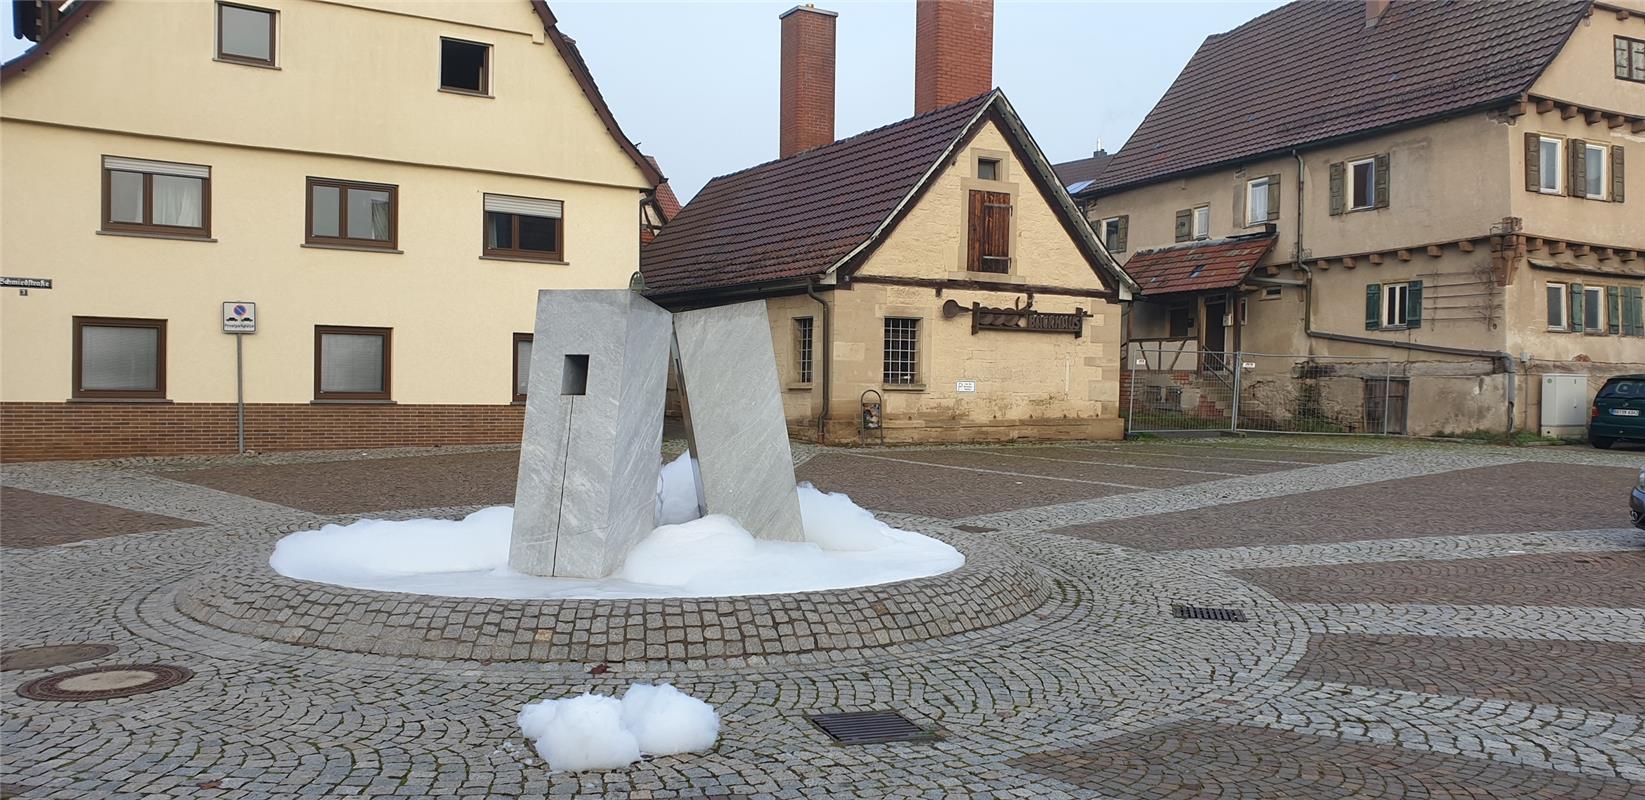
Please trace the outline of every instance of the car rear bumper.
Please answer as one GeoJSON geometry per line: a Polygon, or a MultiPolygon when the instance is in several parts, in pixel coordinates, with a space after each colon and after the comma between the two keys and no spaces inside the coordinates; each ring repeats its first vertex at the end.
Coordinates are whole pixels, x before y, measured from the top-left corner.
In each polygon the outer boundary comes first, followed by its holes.
{"type": "Polygon", "coordinates": [[[1634,525],[1645,530],[1645,490],[1638,488],[1632,490],[1630,502],[1630,517],[1634,525]]]}
{"type": "Polygon", "coordinates": [[[1645,423],[1626,418],[1630,421],[1621,423],[1612,422],[1603,417],[1593,418],[1589,425],[1588,433],[1589,439],[1598,438],[1640,440],[1645,440],[1645,423]]]}

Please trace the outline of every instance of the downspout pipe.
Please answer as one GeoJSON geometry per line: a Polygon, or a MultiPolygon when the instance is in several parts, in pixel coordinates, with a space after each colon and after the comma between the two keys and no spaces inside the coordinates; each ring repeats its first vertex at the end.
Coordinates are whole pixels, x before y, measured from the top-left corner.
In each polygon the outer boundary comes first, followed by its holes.
{"type": "Polygon", "coordinates": [[[806,283],[806,294],[821,307],[821,335],[822,339],[820,384],[821,404],[816,420],[818,443],[824,443],[826,431],[826,422],[829,416],[831,393],[832,315],[831,306],[816,292],[817,282],[813,280],[806,283]]]}

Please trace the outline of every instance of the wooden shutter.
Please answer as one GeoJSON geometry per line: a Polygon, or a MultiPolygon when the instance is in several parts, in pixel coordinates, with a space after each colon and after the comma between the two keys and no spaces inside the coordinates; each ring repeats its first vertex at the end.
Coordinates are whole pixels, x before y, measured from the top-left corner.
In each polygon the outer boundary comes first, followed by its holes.
{"type": "Polygon", "coordinates": [[[1365,313],[1365,330],[1375,330],[1380,328],[1381,312],[1382,286],[1378,283],[1368,284],[1366,290],[1365,313]]]}
{"type": "Polygon", "coordinates": [[[1251,223],[1247,216],[1247,207],[1251,185],[1251,181],[1242,181],[1236,182],[1236,195],[1234,200],[1232,220],[1235,230],[1251,223]]]}
{"type": "Polygon", "coordinates": [[[1181,242],[1188,241],[1192,235],[1192,225],[1191,221],[1192,213],[1192,209],[1184,209],[1176,212],[1175,219],[1175,242],[1181,242]]]}
{"type": "Polygon", "coordinates": [[[1569,330],[1576,332],[1585,332],[1584,310],[1585,298],[1583,285],[1579,283],[1570,283],[1569,288],[1569,301],[1570,321],[1569,330]]]}
{"type": "Polygon", "coordinates": [[[1345,168],[1343,162],[1338,162],[1330,164],[1329,181],[1329,215],[1339,215],[1344,212],[1345,168]]]}
{"type": "Polygon", "coordinates": [[[1118,217],[1116,234],[1115,239],[1115,252],[1122,252],[1127,249],[1128,227],[1128,215],[1123,215],[1118,217]]]}
{"type": "Polygon", "coordinates": [[[1382,154],[1374,157],[1374,189],[1375,193],[1374,208],[1385,208],[1389,206],[1390,168],[1390,155],[1382,154]]]}
{"type": "Polygon", "coordinates": [[[995,273],[1006,273],[1010,272],[1012,203],[1010,194],[1002,192],[985,192],[984,196],[981,271],[995,273]]]}
{"type": "Polygon", "coordinates": [[[1420,280],[1408,283],[1407,294],[1407,328],[1420,328],[1422,320],[1422,306],[1423,286],[1420,280]]]}
{"type": "Polygon", "coordinates": [[[1640,287],[1626,287],[1623,289],[1624,319],[1623,335],[1640,336],[1645,334],[1645,308],[1642,308],[1642,291],[1640,287]]]}
{"type": "Polygon", "coordinates": [[[1620,311],[1618,287],[1614,286],[1605,286],[1607,333],[1615,336],[1620,330],[1620,311]]]}
{"type": "Polygon", "coordinates": [[[1278,174],[1268,176],[1268,201],[1269,205],[1267,219],[1270,221],[1275,221],[1279,218],[1280,178],[1278,174]]]}
{"type": "Polygon", "coordinates": [[[983,250],[982,241],[986,192],[973,190],[969,194],[967,269],[971,271],[981,271],[983,250]]]}
{"type": "Polygon", "coordinates": [[[1567,142],[1569,153],[1568,160],[1570,166],[1568,170],[1569,175],[1568,184],[1570,197],[1586,197],[1586,142],[1579,139],[1572,139],[1567,142]]]}
{"type": "Polygon", "coordinates": [[[1540,137],[1537,133],[1529,132],[1524,134],[1525,148],[1525,189],[1530,192],[1539,192],[1541,180],[1540,171],[1540,137]]]}
{"type": "Polygon", "coordinates": [[[1614,144],[1610,146],[1610,163],[1611,201],[1621,203],[1625,198],[1625,190],[1624,149],[1622,145],[1614,144]]]}

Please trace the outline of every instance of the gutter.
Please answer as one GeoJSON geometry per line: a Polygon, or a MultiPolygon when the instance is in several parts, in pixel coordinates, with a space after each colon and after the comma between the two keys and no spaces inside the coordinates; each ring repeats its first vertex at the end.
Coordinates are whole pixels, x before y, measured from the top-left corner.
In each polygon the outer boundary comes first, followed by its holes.
{"type": "Polygon", "coordinates": [[[806,285],[806,294],[821,307],[822,334],[820,387],[821,395],[821,406],[816,419],[816,424],[819,443],[824,443],[825,427],[830,410],[831,388],[832,322],[832,307],[816,293],[817,281],[813,280],[806,285]]]}

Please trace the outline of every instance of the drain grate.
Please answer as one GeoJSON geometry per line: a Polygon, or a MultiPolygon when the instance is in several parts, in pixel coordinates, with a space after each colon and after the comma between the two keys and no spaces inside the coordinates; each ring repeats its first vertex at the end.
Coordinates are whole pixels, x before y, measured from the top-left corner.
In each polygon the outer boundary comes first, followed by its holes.
{"type": "Polygon", "coordinates": [[[934,732],[923,729],[896,712],[884,711],[863,711],[842,713],[810,715],[806,718],[839,744],[868,744],[904,741],[929,741],[937,738],[934,732]]]}
{"type": "Polygon", "coordinates": [[[1176,618],[1235,622],[1247,622],[1248,618],[1245,612],[1240,609],[1205,607],[1182,604],[1171,604],[1172,615],[1176,618]]]}

